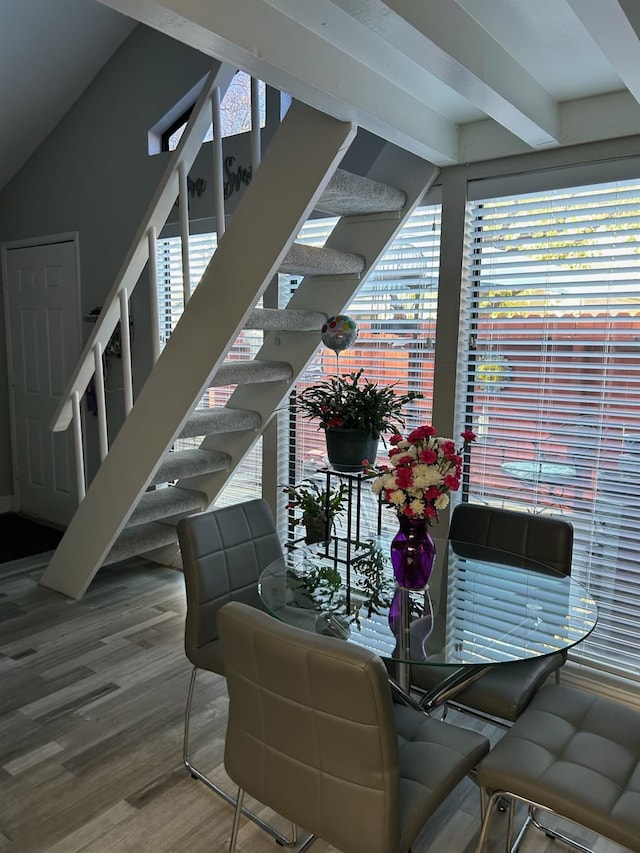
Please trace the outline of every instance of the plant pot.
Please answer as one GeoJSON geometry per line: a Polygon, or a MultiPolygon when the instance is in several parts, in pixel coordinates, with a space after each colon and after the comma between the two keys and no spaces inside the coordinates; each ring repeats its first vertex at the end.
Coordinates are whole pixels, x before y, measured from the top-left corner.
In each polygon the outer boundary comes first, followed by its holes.
{"type": "Polygon", "coordinates": [[[309,545],[315,543],[327,541],[329,537],[331,528],[331,522],[327,520],[325,516],[311,516],[304,514],[302,520],[305,527],[305,543],[309,545]]]}
{"type": "Polygon", "coordinates": [[[330,428],[325,431],[328,458],[331,467],[336,471],[348,473],[356,473],[362,471],[362,462],[366,459],[373,463],[377,455],[379,437],[356,429],[330,428]]]}

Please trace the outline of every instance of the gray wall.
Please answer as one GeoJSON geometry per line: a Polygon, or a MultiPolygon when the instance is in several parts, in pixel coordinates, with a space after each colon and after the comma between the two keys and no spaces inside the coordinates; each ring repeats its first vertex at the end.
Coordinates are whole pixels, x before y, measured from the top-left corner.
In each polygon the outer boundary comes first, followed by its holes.
{"type": "MultiPolygon", "coordinates": [[[[101,305],[109,290],[166,165],[166,157],[148,155],[148,132],[171,111],[212,67],[212,59],[141,24],[136,28],[30,160],[0,194],[0,242],[28,239],[70,231],[79,231],[81,261],[82,315],[101,305]]],[[[0,497],[13,494],[4,316],[0,319],[0,497]]],[[[135,324],[134,357],[144,364],[148,360],[146,295],[139,286],[131,306],[135,324]]],[[[92,328],[84,322],[82,331],[85,340],[92,328]]],[[[120,374],[118,365],[112,373],[120,374]]]]}

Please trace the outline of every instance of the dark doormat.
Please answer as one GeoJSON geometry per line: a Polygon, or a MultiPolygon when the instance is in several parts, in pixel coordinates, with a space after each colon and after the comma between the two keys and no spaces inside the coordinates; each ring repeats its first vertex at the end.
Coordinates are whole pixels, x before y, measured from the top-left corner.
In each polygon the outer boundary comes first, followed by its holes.
{"type": "Polygon", "coordinates": [[[0,514],[0,563],[9,562],[48,551],[55,550],[63,535],[64,531],[49,527],[14,513],[0,514]]]}

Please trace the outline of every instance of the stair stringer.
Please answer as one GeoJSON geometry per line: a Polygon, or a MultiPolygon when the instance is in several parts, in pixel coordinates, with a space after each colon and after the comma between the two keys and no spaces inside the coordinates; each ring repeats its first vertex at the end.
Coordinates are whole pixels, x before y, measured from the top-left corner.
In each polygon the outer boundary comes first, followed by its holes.
{"type": "Polygon", "coordinates": [[[41,584],[73,598],[81,597],[98,570],[165,455],[180,432],[194,406],[246,322],[260,296],[275,273],[355,136],[356,126],[334,119],[299,103],[294,103],[274,136],[261,165],[247,189],[203,277],[86,494],[41,579],[41,584]]]}
{"type": "MultiPolygon", "coordinates": [[[[408,198],[402,211],[341,217],[325,245],[330,248],[362,255],[367,259],[362,275],[324,276],[304,277],[286,308],[321,311],[328,315],[338,314],[344,311],[367,275],[371,272],[440,172],[433,164],[387,142],[366,177],[402,189],[408,198]]],[[[199,448],[227,452],[233,459],[232,469],[180,480],[178,486],[201,491],[211,504],[231,477],[236,466],[241,462],[270,421],[278,407],[282,405],[290,388],[266,384],[262,386],[243,385],[236,387],[227,404],[236,408],[250,408],[260,412],[263,427],[256,433],[232,433],[205,437],[199,448]]],[[[313,332],[270,332],[256,356],[257,359],[286,361],[291,365],[296,378],[301,374],[320,344],[320,330],[313,332]]]]}

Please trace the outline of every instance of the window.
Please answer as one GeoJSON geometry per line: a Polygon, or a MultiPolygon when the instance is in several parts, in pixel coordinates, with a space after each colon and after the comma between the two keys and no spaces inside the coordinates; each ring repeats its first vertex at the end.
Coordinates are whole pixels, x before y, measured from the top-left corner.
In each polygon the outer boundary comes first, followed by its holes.
{"type": "Polygon", "coordinates": [[[615,182],[513,196],[480,199],[471,205],[470,273],[463,292],[465,330],[462,383],[459,389],[459,420],[470,417],[480,438],[473,448],[466,490],[469,500],[520,510],[559,515],[573,522],[575,533],[573,575],[591,590],[599,604],[599,623],[593,635],[571,653],[584,663],[640,679],[640,541],[637,534],[640,498],[640,180],[615,182]]]}
{"type": "MultiPolygon", "coordinates": [[[[158,240],[157,249],[158,283],[158,306],[160,345],[164,347],[182,314],[184,305],[181,248],[181,241],[179,237],[158,240]]],[[[216,505],[222,506],[261,496],[262,466],[261,440],[250,451],[216,501],[216,505]]],[[[189,235],[190,270],[193,287],[197,286],[216,248],[217,238],[215,232],[201,235],[189,235]]],[[[262,332],[255,330],[243,330],[230,351],[228,358],[253,358],[261,346],[263,337],[262,332]]],[[[201,409],[225,405],[234,389],[228,386],[207,389],[195,408],[201,409]]],[[[205,436],[176,440],[173,449],[180,450],[199,447],[205,436]]]]}
{"type": "MultiPolygon", "coordinates": [[[[243,133],[251,130],[251,97],[250,76],[244,72],[238,71],[227,90],[221,104],[222,134],[223,138],[243,133]]],[[[172,151],[176,149],[186,126],[191,110],[186,111],[162,136],[160,148],[164,151],[172,151]]],[[[264,128],[266,120],[266,109],[265,84],[261,81],[259,85],[260,115],[260,126],[264,128]]],[[[213,140],[213,127],[211,126],[204,138],[204,142],[213,140]]]]}
{"type": "MultiPolygon", "coordinates": [[[[406,410],[408,429],[430,420],[433,383],[433,363],[439,258],[440,224],[440,205],[418,207],[345,312],[358,323],[358,336],[355,343],[337,356],[323,346],[296,385],[297,391],[332,374],[364,370],[364,376],[370,380],[388,384],[397,382],[397,391],[419,390],[425,396],[406,410]]],[[[298,414],[289,424],[288,452],[281,468],[280,482],[294,482],[312,475],[325,464],[326,451],[324,433],[317,429],[317,424],[303,419],[298,414]]],[[[323,246],[337,219],[307,221],[297,242],[323,246]]],[[[377,520],[377,507],[372,497],[371,505],[364,508],[366,526],[372,533],[377,520]]],[[[383,520],[394,521],[390,513],[383,513],[383,520]]],[[[285,291],[283,297],[285,305],[290,295],[285,291]]],[[[292,278],[289,287],[294,288],[297,282],[292,278]]],[[[380,452],[386,451],[381,441],[380,452]]]]}

